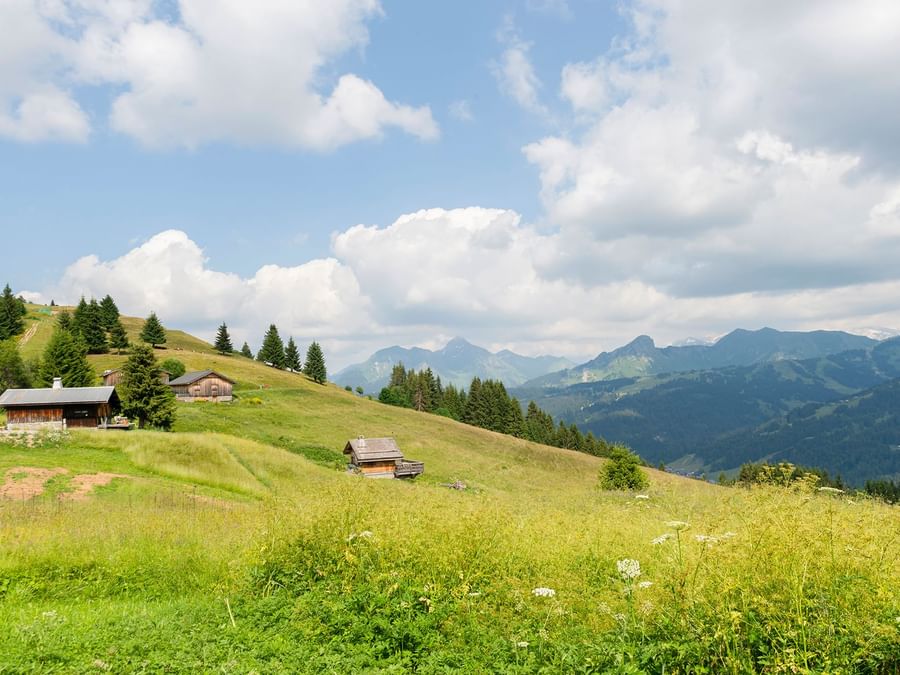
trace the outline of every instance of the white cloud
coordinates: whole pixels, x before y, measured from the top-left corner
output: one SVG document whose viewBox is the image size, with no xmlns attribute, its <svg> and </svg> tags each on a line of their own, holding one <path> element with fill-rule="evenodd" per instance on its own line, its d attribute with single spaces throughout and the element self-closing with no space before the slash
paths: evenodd
<svg viewBox="0 0 900 675">
<path fill-rule="evenodd" d="M 466 100 L 458 100 L 451 103 L 449 107 L 449 114 L 456 119 L 463 122 L 469 122 L 474 121 L 474 116 L 472 112 L 470 103 Z"/>
<path fill-rule="evenodd" d="M 0 97 L 26 97 L 37 84 L 55 94 L 22 106 L 17 117 L 0 118 L 0 132 L 19 138 L 65 137 L 83 141 L 89 126 L 76 101 L 64 93 L 58 85 L 112 85 L 124 91 L 116 96 L 110 112 L 111 127 L 149 146 L 195 146 L 220 141 L 254 145 L 276 145 L 325 150 L 358 140 L 379 138 L 392 127 L 425 140 L 436 139 L 440 131 L 427 106 L 415 107 L 390 101 L 375 84 L 350 73 L 339 76 L 330 89 L 323 75 L 325 66 L 350 49 L 364 47 L 368 39 L 366 22 L 382 12 L 378 0 L 335 0 L 325 3 L 272 0 L 178 0 L 178 20 L 163 17 L 159 6 L 147 0 L 60 0 L 38 4 L 30 0 L 13 0 L 0 23 L 25 36 L 0 49 L 14 52 L 16 68 L 0 68 Z"/>
<path fill-rule="evenodd" d="M 499 42 L 506 47 L 498 62 L 493 63 L 491 69 L 502 91 L 513 99 L 526 110 L 541 115 L 547 115 L 547 108 L 540 102 L 539 91 L 542 85 L 529 58 L 531 44 L 522 40 L 511 18 L 506 17 L 497 37 Z"/>
</svg>

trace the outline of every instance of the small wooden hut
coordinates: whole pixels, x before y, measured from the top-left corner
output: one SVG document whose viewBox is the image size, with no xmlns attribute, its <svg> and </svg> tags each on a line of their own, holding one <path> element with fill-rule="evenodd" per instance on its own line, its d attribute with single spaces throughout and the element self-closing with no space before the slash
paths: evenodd
<svg viewBox="0 0 900 675">
<path fill-rule="evenodd" d="M 385 438 L 366 438 L 361 436 L 356 439 L 349 440 L 344 449 L 343 453 L 349 456 L 349 468 L 368 477 L 377 478 L 412 478 L 424 472 L 424 463 L 413 460 L 406 460 L 394 439 L 389 437 Z"/>
<path fill-rule="evenodd" d="M 232 402 L 234 381 L 212 370 L 205 370 L 188 373 L 168 382 L 176 396 L 177 400 L 185 402 L 207 401 L 218 402 Z"/>
<path fill-rule="evenodd" d="M 102 378 L 104 386 L 118 386 L 122 378 L 123 373 L 121 369 L 112 369 L 110 370 L 105 370 L 102 374 Z M 160 381 L 164 384 L 169 384 L 172 375 L 167 371 L 161 369 L 160 374 Z"/>
<path fill-rule="evenodd" d="M 81 428 L 96 428 L 106 426 L 121 403 L 114 386 L 63 388 L 60 379 L 56 377 L 53 387 L 38 389 L 7 389 L 0 398 L 0 406 L 6 410 L 7 422 L 6 429 L 10 431 L 27 430 Z"/>
</svg>

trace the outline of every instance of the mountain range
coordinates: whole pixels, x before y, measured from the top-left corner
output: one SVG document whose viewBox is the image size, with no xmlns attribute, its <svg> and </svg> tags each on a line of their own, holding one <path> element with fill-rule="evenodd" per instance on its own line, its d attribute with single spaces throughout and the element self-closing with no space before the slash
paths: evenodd
<svg viewBox="0 0 900 675">
<path fill-rule="evenodd" d="M 876 341 L 840 333 L 787 334 L 769 330 L 735 332 L 708 348 L 703 363 L 751 362 L 749 364 L 592 381 L 571 385 L 548 386 L 549 377 L 538 378 L 511 392 L 523 400 L 532 399 L 557 418 L 612 441 L 625 442 L 650 462 L 695 472 L 734 471 L 744 462 L 768 460 L 819 466 L 858 484 L 869 478 L 900 477 L 900 409 L 890 407 L 900 376 L 900 339 Z M 593 359 L 594 371 L 580 366 L 568 371 L 599 372 L 597 366 L 620 370 L 637 354 L 644 356 L 647 369 L 682 366 L 697 355 L 685 355 L 682 348 L 659 350 L 641 338 L 626 347 Z M 825 354 L 809 358 L 790 358 L 786 355 Z M 863 347 L 827 353 L 855 343 Z M 725 340 L 728 351 L 712 351 Z M 555 382 L 566 382 L 564 374 L 555 374 Z M 880 418 L 871 411 L 883 411 Z"/>
<path fill-rule="evenodd" d="M 711 344 L 692 344 L 659 348 L 650 337 L 643 335 L 624 346 L 610 352 L 604 352 L 588 362 L 554 373 L 544 375 L 526 383 L 525 387 L 557 387 L 581 383 L 667 373 L 750 365 L 773 361 L 813 358 L 855 349 L 862 349 L 874 346 L 878 342 L 870 338 L 837 331 L 786 332 L 767 328 L 753 331 L 738 328 Z"/>
<path fill-rule="evenodd" d="M 527 357 L 505 350 L 494 353 L 472 344 L 459 336 L 448 342 L 444 348 L 434 351 L 418 347 L 406 348 L 395 346 L 379 350 L 363 363 L 351 365 L 336 374 L 332 381 L 342 386 L 362 386 L 366 392 L 376 394 L 388 384 L 393 367 L 401 362 L 405 367 L 419 370 L 430 368 L 444 383 L 468 388 L 473 377 L 501 380 L 508 386 L 515 386 L 542 375 L 572 367 L 573 362 L 565 358 L 553 356 Z"/>
</svg>

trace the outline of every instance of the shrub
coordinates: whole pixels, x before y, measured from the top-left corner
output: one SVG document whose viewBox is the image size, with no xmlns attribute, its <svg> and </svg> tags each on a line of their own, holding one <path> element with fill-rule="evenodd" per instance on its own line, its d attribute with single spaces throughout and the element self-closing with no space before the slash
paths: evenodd
<svg viewBox="0 0 900 675">
<path fill-rule="evenodd" d="M 640 467 L 640 458 L 628 448 L 622 445 L 614 445 L 610 452 L 609 459 L 601 471 L 600 478 L 600 487 L 607 490 L 636 490 L 645 488 L 648 484 L 646 476 Z"/>
<path fill-rule="evenodd" d="M 174 358 L 168 358 L 159 365 L 161 369 L 169 373 L 172 379 L 180 377 L 186 373 L 186 367 L 182 362 Z"/>
</svg>

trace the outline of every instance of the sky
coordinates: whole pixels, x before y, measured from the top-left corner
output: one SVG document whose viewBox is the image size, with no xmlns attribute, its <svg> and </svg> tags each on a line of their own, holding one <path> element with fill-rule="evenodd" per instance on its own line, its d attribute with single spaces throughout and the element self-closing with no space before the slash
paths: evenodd
<svg viewBox="0 0 900 675">
<path fill-rule="evenodd" d="M 237 342 L 257 347 L 270 322 L 301 343 L 319 339 L 333 371 L 388 345 L 439 347 L 456 334 L 492 349 L 587 358 L 647 333 L 664 345 L 689 337 L 710 339 L 736 328 L 839 329 L 865 333 L 900 328 L 900 5 L 894 0 L 808 0 L 722 3 L 718 0 L 490 0 L 454 3 L 359 0 L 0 0 L 0 215 L 2 282 L 36 301 L 66 303 L 110 293 L 127 315 L 157 313 L 166 325 L 210 338 L 223 320 Z"/>
</svg>

